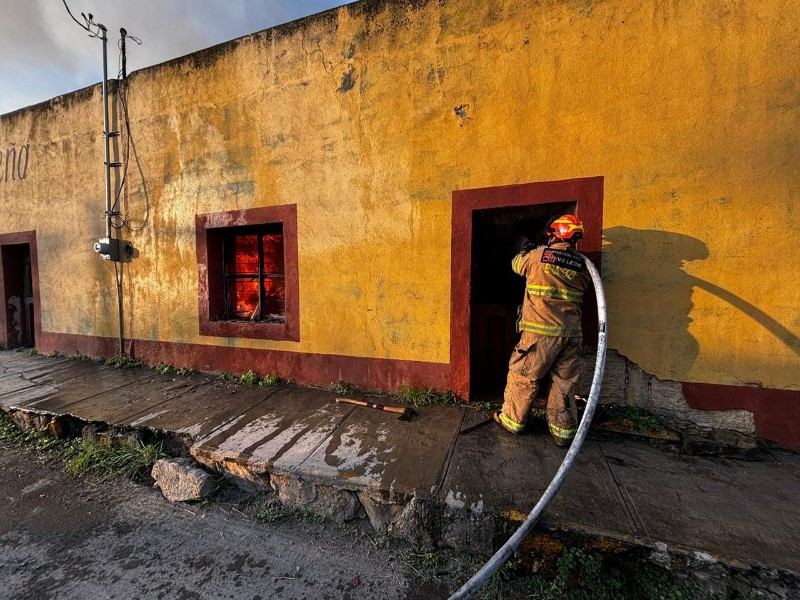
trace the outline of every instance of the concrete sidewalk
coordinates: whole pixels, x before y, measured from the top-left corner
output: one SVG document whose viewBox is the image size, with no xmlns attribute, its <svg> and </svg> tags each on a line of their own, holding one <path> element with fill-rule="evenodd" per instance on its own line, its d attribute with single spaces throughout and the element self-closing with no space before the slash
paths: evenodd
<svg viewBox="0 0 800 600">
<path fill-rule="evenodd" d="M 335 403 L 336 394 L 328 390 L 285 386 L 259 388 L 204 375 L 187 376 L 160 375 L 151 369 L 114 369 L 98 363 L 0 351 L 0 406 L 5 410 L 37 414 L 43 422 L 76 419 L 80 422 L 139 429 L 180 440 L 196 459 L 208 466 L 223 467 L 243 486 L 276 490 L 284 503 L 301 506 L 343 522 L 366 512 L 376 531 L 388 532 L 418 544 L 489 551 L 512 523 L 527 515 L 559 466 L 565 452 L 553 444 L 543 430 L 515 438 L 492 423 L 474 428 L 487 418 L 479 412 L 462 407 L 444 406 L 418 409 L 408 422 L 389 412 Z M 800 455 L 765 449 L 761 462 L 686 456 L 636 440 L 591 434 L 566 482 L 538 527 L 595 536 L 668 552 L 706 552 L 729 564 L 757 565 L 800 574 Z"/>
</svg>

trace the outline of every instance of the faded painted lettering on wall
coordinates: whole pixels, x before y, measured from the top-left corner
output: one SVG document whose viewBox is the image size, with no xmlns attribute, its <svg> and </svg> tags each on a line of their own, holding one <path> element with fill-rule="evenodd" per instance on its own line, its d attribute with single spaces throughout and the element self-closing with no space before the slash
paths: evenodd
<svg viewBox="0 0 800 600">
<path fill-rule="evenodd" d="M 3 151 L 0 151 L 0 182 L 5 182 L 17 180 L 24 180 L 27 176 L 29 157 L 29 143 L 18 147 L 13 143 Z"/>
</svg>

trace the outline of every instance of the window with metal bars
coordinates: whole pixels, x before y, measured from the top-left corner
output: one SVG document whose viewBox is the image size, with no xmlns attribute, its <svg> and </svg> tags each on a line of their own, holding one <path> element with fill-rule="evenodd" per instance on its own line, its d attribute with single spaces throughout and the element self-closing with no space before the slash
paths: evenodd
<svg viewBox="0 0 800 600">
<path fill-rule="evenodd" d="M 232 338 L 236 337 L 271 340 L 300 341 L 300 311 L 297 232 L 297 205 L 279 205 L 195 215 L 198 280 L 198 299 L 199 333 L 203 335 Z"/>
<path fill-rule="evenodd" d="M 224 257 L 223 278 L 225 304 L 223 319 L 272 322 L 284 322 L 286 317 L 286 293 L 283 224 L 279 222 L 255 227 L 239 227 L 223 232 L 223 253 Z"/>
</svg>

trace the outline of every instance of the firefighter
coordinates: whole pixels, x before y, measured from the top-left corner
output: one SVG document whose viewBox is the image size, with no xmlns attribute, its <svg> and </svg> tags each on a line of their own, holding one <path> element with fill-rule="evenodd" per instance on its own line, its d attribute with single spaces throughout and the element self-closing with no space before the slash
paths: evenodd
<svg viewBox="0 0 800 600">
<path fill-rule="evenodd" d="M 526 279 L 526 288 L 516 330 L 522 334 L 511 356 L 502 410 L 494 414 L 494 419 L 508 431 L 519 435 L 524 429 L 540 382 L 549 374 L 552 382 L 547 401 L 547 418 L 549 430 L 556 444 L 567 447 L 575 436 L 577 425 L 577 411 L 574 399 L 574 390 L 583 369 L 581 319 L 581 301 L 590 279 L 583 257 L 575 251 L 575 243 L 583 237 L 584 226 L 576 216 L 567 214 L 551 220 L 546 231 L 548 238 L 546 246 L 534 247 L 528 244 L 512 259 L 512 270 Z"/>
</svg>

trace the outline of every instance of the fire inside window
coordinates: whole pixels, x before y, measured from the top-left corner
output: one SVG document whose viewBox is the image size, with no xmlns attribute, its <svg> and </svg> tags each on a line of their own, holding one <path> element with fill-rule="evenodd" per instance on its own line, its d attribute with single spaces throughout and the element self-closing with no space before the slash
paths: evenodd
<svg viewBox="0 0 800 600">
<path fill-rule="evenodd" d="M 228 233 L 224 238 L 224 267 L 225 319 L 274 322 L 285 322 L 285 280 L 283 227 L 280 222 L 255 228 L 237 228 L 235 233 Z"/>
</svg>

